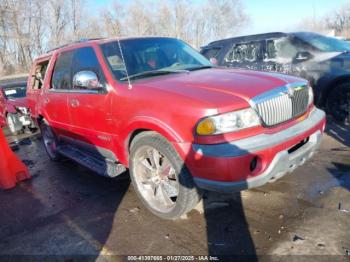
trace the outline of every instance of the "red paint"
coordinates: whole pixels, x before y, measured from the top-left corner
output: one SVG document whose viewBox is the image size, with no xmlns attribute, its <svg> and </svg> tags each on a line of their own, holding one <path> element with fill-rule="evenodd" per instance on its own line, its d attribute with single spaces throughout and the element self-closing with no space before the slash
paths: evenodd
<svg viewBox="0 0 350 262">
<path fill-rule="evenodd" d="M 6 113 L 5 99 L 2 93 L 1 91 L 0 93 L 0 128 L 6 125 L 6 119 L 5 121 Z"/>
<path fill-rule="evenodd" d="M 24 107 L 28 108 L 28 102 L 26 98 L 6 99 L 2 91 L 0 86 L 0 127 L 5 126 L 7 125 L 6 121 L 6 117 L 8 113 L 17 113 L 16 107 Z"/>
</svg>

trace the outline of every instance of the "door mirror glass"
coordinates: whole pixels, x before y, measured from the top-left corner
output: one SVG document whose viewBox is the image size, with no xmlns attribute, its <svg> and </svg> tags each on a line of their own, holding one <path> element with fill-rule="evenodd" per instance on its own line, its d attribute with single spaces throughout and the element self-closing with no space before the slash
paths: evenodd
<svg viewBox="0 0 350 262">
<path fill-rule="evenodd" d="M 97 76 L 94 72 L 90 71 L 81 71 L 77 73 L 76 73 L 73 78 L 73 88 L 76 89 L 99 90 L 103 88 L 103 87 L 99 81 Z"/>
<path fill-rule="evenodd" d="M 218 64 L 218 62 L 216 58 L 212 57 L 208 60 L 215 66 L 219 65 Z"/>
</svg>

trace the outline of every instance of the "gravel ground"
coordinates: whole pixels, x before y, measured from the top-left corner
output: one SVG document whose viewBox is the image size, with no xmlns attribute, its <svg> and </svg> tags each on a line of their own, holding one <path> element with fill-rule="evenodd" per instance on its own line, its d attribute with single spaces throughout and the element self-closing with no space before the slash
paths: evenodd
<svg viewBox="0 0 350 262">
<path fill-rule="evenodd" d="M 350 130 L 330 123 L 318 154 L 301 168 L 277 181 L 259 188 L 228 195 L 208 193 L 204 196 L 204 200 L 185 218 L 175 221 L 167 221 L 159 219 L 147 211 L 137 198 L 126 173 L 114 179 L 101 177 L 69 160 L 56 163 L 49 160 L 38 135 L 32 136 L 8 137 L 9 141 L 19 141 L 16 153 L 29 167 L 33 179 L 22 183 L 12 190 L 0 191 L 0 255 L 58 255 L 56 259 L 65 254 L 65 260 L 77 258 L 76 255 L 85 255 L 84 259 L 99 260 L 118 259 L 111 255 L 250 255 L 235 257 L 258 261 L 280 260 L 287 258 L 291 260 L 306 260 L 349 261 L 350 256 Z"/>
</svg>

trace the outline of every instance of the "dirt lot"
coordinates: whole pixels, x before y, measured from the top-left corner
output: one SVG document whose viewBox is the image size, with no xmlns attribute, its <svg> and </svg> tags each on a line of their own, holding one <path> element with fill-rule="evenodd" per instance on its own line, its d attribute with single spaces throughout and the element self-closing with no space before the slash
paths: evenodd
<svg viewBox="0 0 350 262">
<path fill-rule="evenodd" d="M 247 258 L 252 261 L 279 260 L 287 258 L 275 255 L 309 255 L 295 257 L 298 261 L 304 259 L 317 261 L 321 259 L 329 261 L 339 260 L 350 261 L 350 139 L 349 130 L 332 124 L 327 130 L 319 153 L 304 166 L 274 183 L 259 188 L 230 195 L 206 194 L 204 201 L 184 219 L 176 221 L 164 221 L 149 213 L 138 200 L 130 184 L 127 173 L 114 179 L 101 177 L 69 160 L 57 163 L 49 161 L 40 139 L 36 136 L 22 140 L 16 153 L 30 168 L 32 179 L 21 184 L 15 189 L 0 192 L 0 255 L 66 255 L 68 259 L 80 255 L 90 255 L 84 259 L 99 260 L 110 259 L 117 255 L 252 255 Z M 11 141 L 17 138 L 7 137 Z"/>
</svg>

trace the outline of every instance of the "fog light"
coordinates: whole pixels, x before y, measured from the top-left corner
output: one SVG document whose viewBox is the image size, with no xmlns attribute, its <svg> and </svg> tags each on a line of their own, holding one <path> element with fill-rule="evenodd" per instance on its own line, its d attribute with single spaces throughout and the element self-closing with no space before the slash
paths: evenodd
<svg viewBox="0 0 350 262">
<path fill-rule="evenodd" d="M 258 161 L 258 157 L 256 156 L 251 160 L 250 167 L 250 171 L 252 172 L 256 169 Z"/>
</svg>

